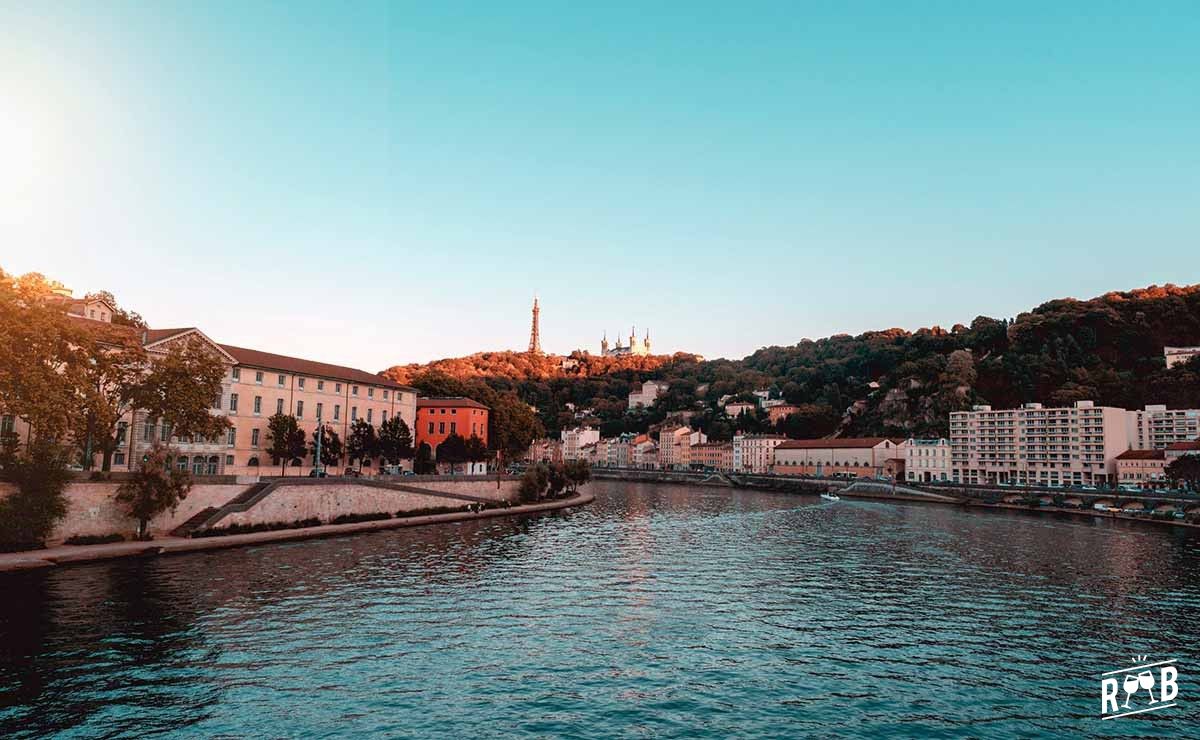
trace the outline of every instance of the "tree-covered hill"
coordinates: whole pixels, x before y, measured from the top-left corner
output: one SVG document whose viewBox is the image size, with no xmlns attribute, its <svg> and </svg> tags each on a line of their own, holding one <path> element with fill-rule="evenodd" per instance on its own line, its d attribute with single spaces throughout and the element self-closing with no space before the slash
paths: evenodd
<svg viewBox="0 0 1200 740">
<path fill-rule="evenodd" d="M 1089 300 L 1055 299 L 1009 320 L 981 316 L 947 330 L 937 327 L 910 331 L 895 329 L 832 337 L 761 349 L 742 360 L 701 361 L 693 355 L 619 359 L 573 354 L 580 366 L 563 370 L 562 358 L 521 353 L 486 353 L 427 365 L 390 368 L 387 375 L 435 392 L 448 383 L 468 380 L 535 406 L 541 425 L 551 434 L 584 418 L 599 423 L 606 434 L 644 430 L 674 412 L 691 412 L 692 424 L 721 439 L 735 429 L 764 430 L 766 421 L 757 417 L 729 420 L 717 409 L 718 398 L 765 388 L 802 409 L 781 427 L 792 436 L 857 435 L 946 435 L 949 412 L 983 402 L 1002 409 L 1033 400 L 1056 405 L 1087 398 L 1102 404 L 1136 408 L 1148 403 L 1165 403 L 1175 407 L 1200 407 L 1200 365 L 1165 370 L 1163 346 L 1200 346 L 1200 286 L 1165 286 L 1110 293 Z M 672 388 L 655 408 L 640 413 L 627 411 L 627 394 L 636 383 L 651 378 L 669 380 Z"/>
</svg>

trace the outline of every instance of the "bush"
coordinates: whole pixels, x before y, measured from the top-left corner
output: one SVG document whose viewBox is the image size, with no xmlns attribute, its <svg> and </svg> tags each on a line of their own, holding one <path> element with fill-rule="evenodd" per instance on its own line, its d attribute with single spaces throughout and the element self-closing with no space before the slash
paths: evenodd
<svg viewBox="0 0 1200 740">
<path fill-rule="evenodd" d="M 399 511 L 395 513 L 395 518 L 405 518 L 454 513 L 460 513 L 469 509 L 465 505 L 460 507 L 455 507 L 443 506 L 422 508 L 405 511 Z"/>
<path fill-rule="evenodd" d="M 194 538 L 214 537 L 261 532 L 303 528 L 319 526 L 323 523 L 317 517 L 300 520 L 295 520 L 291 522 L 263 523 L 249 525 L 237 524 L 224 527 L 193 531 L 190 536 Z"/>
<path fill-rule="evenodd" d="M 391 514 L 386 512 L 380 512 L 376 513 L 350 514 L 341 515 L 333 519 L 329 524 L 344 524 L 384 520 L 393 518 Z"/>
<path fill-rule="evenodd" d="M 0 501 L 0 551 L 15 551 L 41 549 L 58 521 L 66 515 L 67 507 L 64 491 L 72 476 L 68 469 L 65 451 L 53 443 L 41 441 L 33 444 L 25 456 L 15 456 L 8 459 L 6 465 L 6 476 L 17 486 L 17 491 Z"/>
<path fill-rule="evenodd" d="M 64 545 L 86 545 L 105 544 L 125 541 L 125 536 L 117 533 L 103 535 L 79 535 L 73 536 L 64 541 Z"/>
</svg>

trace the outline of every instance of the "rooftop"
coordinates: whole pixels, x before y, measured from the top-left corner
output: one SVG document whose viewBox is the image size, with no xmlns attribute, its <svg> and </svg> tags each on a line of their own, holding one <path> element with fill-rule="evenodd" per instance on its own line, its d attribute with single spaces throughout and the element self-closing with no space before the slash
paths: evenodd
<svg viewBox="0 0 1200 740">
<path fill-rule="evenodd" d="M 1172 451 L 1200 451 L 1200 440 L 1177 442 L 1168 445 L 1166 449 Z"/>
<path fill-rule="evenodd" d="M 382 376 L 358 369 L 324 363 L 222 344 L 220 348 L 235 358 L 239 364 L 273 370 L 280 370 L 291 373 L 359 383 L 416 392 L 414 388 L 396 382 Z"/>
<path fill-rule="evenodd" d="M 435 407 L 442 408 L 474 408 L 488 410 L 487 406 L 467 397 L 457 396 L 451 396 L 447 397 L 421 397 L 417 399 L 417 408 L 424 408 Z"/>
<path fill-rule="evenodd" d="M 861 438 L 810 439 L 802 440 L 789 440 L 779 445 L 775 450 L 786 449 L 863 449 L 875 447 L 885 442 L 890 442 L 894 444 L 900 444 L 904 440 L 897 440 L 884 437 L 865 437 Z"/>
<path fill-rule="evenodd" d="M 1115 457 L 1118 460 L 1165 460 L 1165 450 L 1129 450 Z"/>
</svg>

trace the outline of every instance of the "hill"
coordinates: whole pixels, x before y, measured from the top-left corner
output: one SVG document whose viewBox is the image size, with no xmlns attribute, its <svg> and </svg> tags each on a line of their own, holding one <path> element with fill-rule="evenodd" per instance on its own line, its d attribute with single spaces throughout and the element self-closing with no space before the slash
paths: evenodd
<svg viewBox="0 0 1200 740">
<path fill-rule="evenodd" d="M 1174 407 L 1200 407 L 1200 365 L 1165 370 L 1162 346 L 1200 346 L 1200 286 L 1166 285 L 1106 294 L 1087 300 L 1064 298 L 1049 301 L 1009 320 L 980 316 L 966 324 L 909 331 L 896 328 L 853 336 L 842 335 L 761 349 L 742 360 L 702 361 L 693 355 L 635 358 L 604 358 L 572 354 L 579 366 L 563 369 L 562 358 L 503 352 L 389 368 L 387 375 L 433 393 L 466 386 L 515 397 L 536 408 L 541 427 L 551 434 L 584 418 L 600 425 L 606 436 L 625 431 L 644 431 L 673 412 L 687 412 L 693 425 L 720 439 L 736 430 L 766 431 L 766 420 L 755 416 L 730 420 L 718 409 L 718 399 L 763 389 L 802 408 L 779 429 L 793 436 L 860 435 L 901 435 L 946 436 L 949 412 L 985 402 L 1002 409 L 1033 400 L 1055 405 L 1084 399 L 1134 409 L 1148 403 L 1166 403 Z M 652 410 L 629 412 L 625 398 L 634 384 L 650 378 L 670 381 L 671 389 Z"/>
</svg>

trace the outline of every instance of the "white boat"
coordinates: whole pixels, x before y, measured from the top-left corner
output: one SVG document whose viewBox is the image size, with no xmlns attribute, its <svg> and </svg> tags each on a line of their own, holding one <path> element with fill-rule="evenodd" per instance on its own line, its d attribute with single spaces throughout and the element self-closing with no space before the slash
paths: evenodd
<svg viewBox="0 0 1200 740">
<path fill-rule="evenodd" d="M 834 493 L 823 493 L 819 495 L 823 499 L 831 501 L 839 501 L 840 497 Z"/>
</svg>

